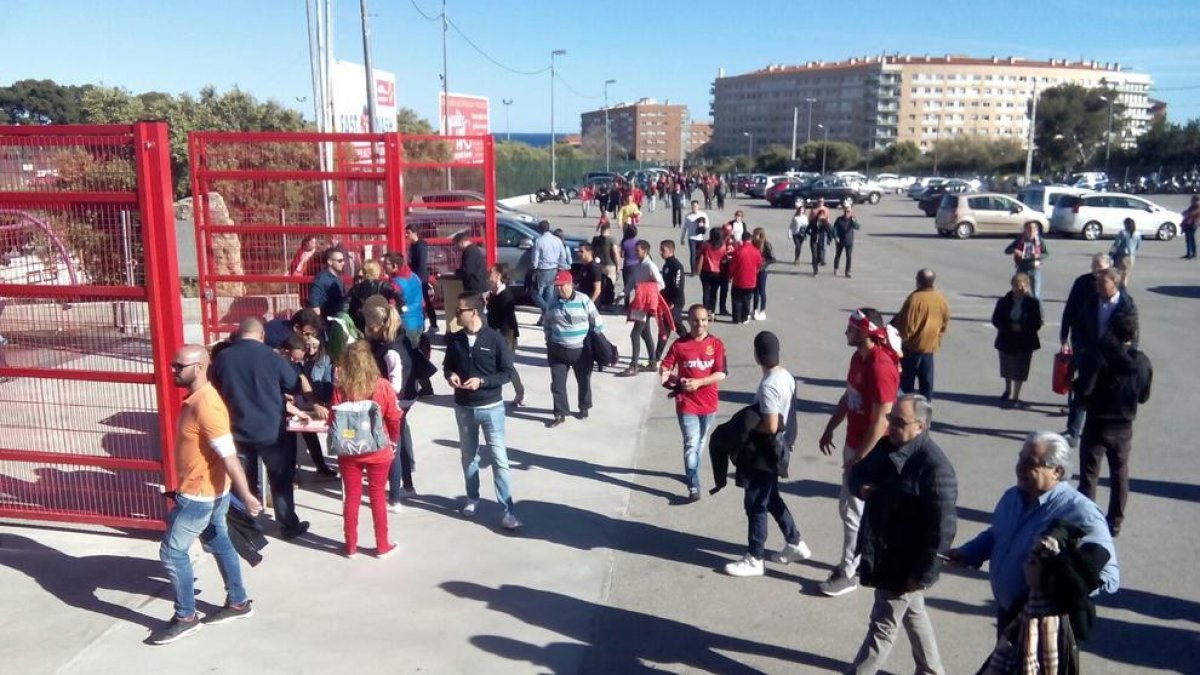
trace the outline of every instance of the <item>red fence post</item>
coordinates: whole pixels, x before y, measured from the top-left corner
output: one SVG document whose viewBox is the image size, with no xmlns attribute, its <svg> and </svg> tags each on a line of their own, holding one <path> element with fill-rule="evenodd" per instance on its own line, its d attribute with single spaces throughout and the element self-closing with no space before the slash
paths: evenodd
<svg viewBox="0 0 1200 675">
<path fill-rule="evenodd" d="M 489 267 L 496 264 L 497 252 L 496 197 L 494 162 L 494 147 L 492 135 L 482 136 L 483 142 L 484 201 L 487 206 L 485 210 L 485 249 Z"/>
</svg>

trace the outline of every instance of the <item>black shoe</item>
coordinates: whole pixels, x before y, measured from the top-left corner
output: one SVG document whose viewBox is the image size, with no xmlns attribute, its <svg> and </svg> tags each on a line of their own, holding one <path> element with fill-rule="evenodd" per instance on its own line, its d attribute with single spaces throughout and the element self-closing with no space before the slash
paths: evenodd
<svg viewBox="0 0 1200 675">
<path fill-rule="evenodd" d="M 316 468 L 317 475 L 323 478 L 334 479 L 338 478 L 338 472 L 335 470 L 327 466 L 321 466 Z"/>
<path fill-rule="evenodd" d="M 688 498 L 690 502 L 697 502 L 701 500 L 701 495 L 699 489 L 689 489 L 689 493 Z"/>
<path fill-rule="evenodd" d="M 561 415 L 556 415 L 553 419 L 544 425 L 548 428 L 554 428 L 559 426 L 565 422 L 565 417 Z"/>
<path fill-rule="evenodd" d="M 283 540 L 291 540 L 303 535 L 309 530 L 311 524 L 307 521 L 301 521 L 294 527 L 284 528 L 280 535 Z"/>
<path fill-rule="evenodd" d="M 164 645 L 172 643 L 196 632 L 203 626 L 198 615 L 193 615 L 193 619 L 185 621 L 176 616 L 172 618 L 166 626 L 153 632 L 148 640 L 151 645 Z"/>
<path fill-rule="evenodd" d="M 1121 526 L 1119 523 L 1115 523 L 1109 522 L 1108 525 L 1110 532 L 1111 538 L 1118 538 L 1121 530 Z"/>
<path fill-rule="evenodd" d="M 588 419 L 589 415 L 589 409 L 585 408 L 580 410 L 576 417 L 579 419 Z"/>
<path fill-rule="evenodd" d="M 222 608 L 204 618 L 203 622 L 210 625 L 216 625 L 227 622 L 252 617 L 253 613 L 252 601 L 246 600 L 240 607 L 227 602 Z"/>
</svg>

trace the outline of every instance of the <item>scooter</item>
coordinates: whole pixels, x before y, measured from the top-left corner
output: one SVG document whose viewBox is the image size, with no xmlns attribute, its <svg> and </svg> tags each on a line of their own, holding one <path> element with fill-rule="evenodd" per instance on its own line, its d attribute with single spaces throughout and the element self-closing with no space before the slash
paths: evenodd
<svg viewBox="0 0 1200 675">
<path fill-rule="evenodd" d="M 571 199 L 567 192 L 560 188 L 553 192 L 546 188 L 539 188 L 534 194 L 535 201 L 538 203 L 543 203 L 547 201 L 560 201 L 565 204 L 569 204 Z"/>
</svg>

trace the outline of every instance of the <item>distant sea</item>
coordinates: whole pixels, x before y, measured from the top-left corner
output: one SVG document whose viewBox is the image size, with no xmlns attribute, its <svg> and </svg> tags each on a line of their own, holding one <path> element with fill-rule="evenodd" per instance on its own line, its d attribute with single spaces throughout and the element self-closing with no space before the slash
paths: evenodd
<svg viewBox="0 0 1200 675">
<path fill-rule="evenodd" d="M 524 143 L 534 147 L 549 147 L 551 136 L 549 133 L 515 133 L 511 134 L 511 141 Z M 508 140 L 508 136 L 502 132 L 494 133 L 496 142 Z M 555 133 L 556 139 L 561 139 L 565 134 L 559 133 Z"/>
</svg>

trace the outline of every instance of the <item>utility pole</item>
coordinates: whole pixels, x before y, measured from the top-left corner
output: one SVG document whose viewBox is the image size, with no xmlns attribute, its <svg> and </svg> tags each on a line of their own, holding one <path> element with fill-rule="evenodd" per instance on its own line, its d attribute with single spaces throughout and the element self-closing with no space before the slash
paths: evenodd
<svg viewBox="0 0 1200 675">
<path fill-rule="evenodd" d="M 441 124 L 442 134 L 445 136 L 449 134 L 448 125 L 448 68 L 447 45 L 448 22 L 446 10 L 446 0 L 442 0 L 442 10 L 441 14 L 442 26 L 442 50 L 443 64 L 441 80 L 442 80 L 442 117 Z"/>
<path fill-rule="evenodd" d="M 608 98 L 608 85 L 616 83 L 616 79 L 609 79 L 604 82 L 604 113 L 605 135 L 605 144 L 606 172 L 610 171 L 611 152 L 610 133 L 609 105 Z"/>
<path fill-rule="evenodd" d="M 556 176 L 556 152 L 554 102 L 555 78 L 555 57 L 566 54 L 566 49 L 555 49 L 551 53 L 550 77 L 551 81 L 550 86 L 550 113 L 551 143 L 551 168 L 552 172 L 551 181 L 552 186 L 557 187 Z"/>
<path fill-rule="evenodd" d="M 793 108 L 793 119 L 790 157 L 793 162 L 796 160 L 797 140 L 798 112 L 798 106 Z"/>
<path fill-rule="evenodd" d="M 1034 142 L 1038 100 L 1037 85 L 1037 79 L 1034 78 L 1031 103 L 1030 106 L 1029 125 L 1027 141 L 1027 150 L 1024 175 L 1024 181 L 1026 187 L 1030 184 L 1034 151 Z"/>
<path fill-rule="evenodd" d="M 511 99 L 502 99 L 502 103 L 505 107 L 506 133 L 506 142 L 511 142 L 511 137 L 509 121 L 509 109 L 514 100 Z"/>
<path fill-rule="evenodd" d="M 360 9 L 367 92 L 368 108 L 368 132 L 374 134 L 378 128 L 377 95 L 370 46 L 367 0 L 360 0 Z"/>
<path fill-rule="evenodd" d="M 805 100 L 808 105 L 807 127 L 806 140 L 806 144 L 811 142 L 812 120 L 812 108 L 817 99 L 814 98 L 806 98 Z"/>
</svg>

